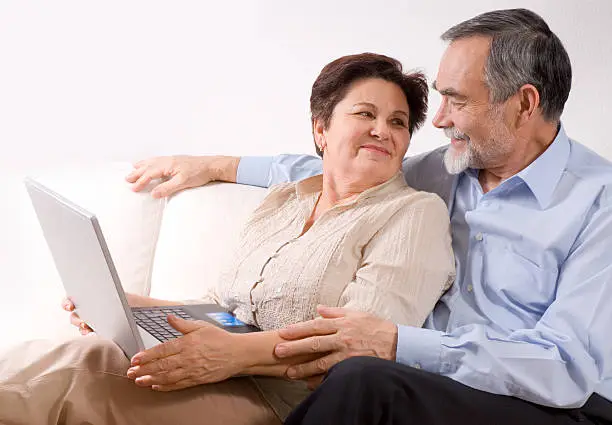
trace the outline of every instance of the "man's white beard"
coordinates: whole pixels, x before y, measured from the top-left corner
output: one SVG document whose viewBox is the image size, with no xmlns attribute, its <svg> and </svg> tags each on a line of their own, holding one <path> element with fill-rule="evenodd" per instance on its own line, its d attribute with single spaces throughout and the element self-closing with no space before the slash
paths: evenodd
<svg viewBox="0 0 612 425">
<path fill-rule="evenodd" d="M 447 170 L 451 174 L 458 174 L 464 171 L 468 168 L 472 166 L 476 159 L 475 153 L 472 148 L 470 138 L 455 127 L 448 127 L 443 129 L 445 134 L 449 139 L 458 139 L 466 141 L 463 149 L 458 149 L 453 145 L 451 143 L 444 155 L 444 164 Z"/>
<path fill-rule="evenodd" d="M 460 151 L 451 144 L 446 151 L 444 157 L 444 164 L 446 169 L 449 173 L 454 175 L 459 174 L 464 171 L 470 167 L 473 161 L 473 153 L 468 141 L 468 143 L 464 146 L 466 147 Z"/>
</svg>

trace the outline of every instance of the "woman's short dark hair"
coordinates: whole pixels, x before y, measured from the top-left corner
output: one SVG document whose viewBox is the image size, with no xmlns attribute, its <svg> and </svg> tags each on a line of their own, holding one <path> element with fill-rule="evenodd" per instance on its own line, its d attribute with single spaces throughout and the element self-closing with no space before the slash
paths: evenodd
<svg viewBox="0 0 612 425">
<path fill-rule="evenodd" d="M 428 89 L 426 78 L 423 73 L 419 72 L 404 73 L 400 62 L 393 58 L 375 53 L 364 53 L 360 54 L 344 56 L 333 61 L 325 66 L 313 84 L 310 100 L 311 116 L 312 121 L 321 120 L 325 128 L 329 127 L 334 108 L 345 96 L 351 84 L 359 80 L 376 78 L 395 83 L 403 92 L 406 98 L 409 109 L 409 118 L 408 129 L 410 134 L 421 127 L 425 120 L 427 111 Z M 322 152 L 316 144 L 317 155 L 322 156 Z"/>
</svg>

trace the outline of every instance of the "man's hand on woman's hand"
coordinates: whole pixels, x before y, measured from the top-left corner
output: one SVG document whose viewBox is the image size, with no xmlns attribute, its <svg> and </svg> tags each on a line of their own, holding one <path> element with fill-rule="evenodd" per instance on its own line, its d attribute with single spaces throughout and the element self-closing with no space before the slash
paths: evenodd
<svg viewBox="0 0 612 425">
<path fill-rule="evenodd" d="M 151 195 L 156 198 L 166 197 L 184 189 L 201 186 L 215 180 L 230 181 L 235 181 L 236 172 L 239 160 L 237 157 L 209 156 L 190 156 L 182 155 L 175 156 L 156 157 L 140 161 L 134 164 L 134 170 L 125 177 L 127 181 L 134 184 L 132 188 L 135 191 L 140 191 L 149 184 L 151 180 L 160 178 L 164 180 L 152 190 Z"/>
<path fill-rule="evenodd" d="M 289 342 L 277 344 L 275 348 L 275 355 L 280 358 L 285 358 L 314 353 L 327 353 L 327 355 L 313 361 L 290 367 L 287 372 L 288 377 L 294 379 L 307 379 L 310 388 L 317 386 L 322 376 L 333 366 L 346 358 L 358 356 L 371 356 L 395 361 L 397 342 L 397 326 L 391 322 L 380 318 L 371 314 L 353 311 L 343 308 L 319 306 L 317 310 L 322 317 L 309 321 L 294 324 L 279 331 L 280 336 Z"/>
<path fill-rule="evenodd" d="M 171 391 L 190 387 L 201 384 L 219 382 L 241 373 L 248 365 L 249 349 L 240 343 L 240 335 L 231 333 L 203 321 L 189 321 L 170 315 L 167 322 L 184 335 L 132 356 L 131 367 L 126 374 L 130 379 L 134 379 L 137 386 L 148 387 L 160 391 Z"/>
</svg>

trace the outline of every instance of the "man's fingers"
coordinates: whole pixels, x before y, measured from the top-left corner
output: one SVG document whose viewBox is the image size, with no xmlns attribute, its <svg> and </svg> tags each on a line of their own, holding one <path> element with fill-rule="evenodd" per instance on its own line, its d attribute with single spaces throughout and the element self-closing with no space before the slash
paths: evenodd
<svg viewBox="0 0 612 425">
<path fill-rule="evenodd" d="M 317 307 L 317 311 L 322 317 L 327 318 L 339 318 L 347 316 L 347 310 L 343 308 L 339 307 L 331 307 L 320 305 Z"/>
<path fill-rule="evenodd" d="M 292 366 L 287 370 L 287 376 L 292 379 L 302 379 L 324 374 L 333 366 L 346 358 L 346 355 L 340 352 L 335 352 L 328 355 L 304 364 Z"/>
<path fill-rule="evenodd" d="M 323 380 L 325 375 L 315 375 L 317 376 L 310 377 L 305 380 L 307 385 L 307 388 L 312 391 L 313 391 L 321 384 Z"/>
<path fill-rule="evenodd" d="M 315 336 L 293 341 L 284 342 L 276 345 L 274 353 L 277 357 L 282 358 L 292 357 L 300 355 L 306 355 L 316 353 L 324 353 L 336 350 L 338 347 L 337 337 L 334 333 L 333 335 Z"/>
<path fill-rule="evenodd" d="M 175 176 L 169 180 L 156 186 L 152 191 L 151 194 L 154 198 L 160 198 L 167 197 L 184 188 L 180 180 Z"/>
<path fill-rule="evenodd" d="M 300 339 L 316 335 L 325 335 L 337 332 L 337 328 L 333 320 L 325 319 L 315 319 L 313 320 L 296 323 L 278 331 L 281 338 L 288 340 Z"/>
<path fill-rule="evenodd" d="M 127 174 L 125 178 L 127 182 L 132 183 L 133 183 L 141 177 L 145 170 L 144 168 L 136 168 L 133 170 L 128 174 Z"/>
<path fill-rule="evenodd" d="M 164 177 L 167 174 L 161 169 L 154 169 L 150 170 L 146 170 L 137 180 L 132 186 L 132 190 L 136 192 L 141 190 L 149 184 L 151 180 Z"/>
<path fill-rule="evenodd" d="M 131 360 L 131 366 L 143 365 L 150 362 L 166 357 L 169 357 L 178 354 L 182 351 L 182 343 L 181 338 L 177 338 L 159 345 L 155 346 L 150 349 L 140 352 L 133 356 Z"/>
</svg>

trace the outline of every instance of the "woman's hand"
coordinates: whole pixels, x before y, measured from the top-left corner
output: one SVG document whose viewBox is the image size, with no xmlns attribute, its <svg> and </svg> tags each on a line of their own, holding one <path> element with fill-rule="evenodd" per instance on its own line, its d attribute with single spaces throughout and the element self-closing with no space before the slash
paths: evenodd
<svg viewBox="0 0 612 425">
<path fill-rule="evenodd" d="M 134 163 L 134 170 L 125 177 L 127 181 L 134 184 L 132 189 L 139 192 L 154 179 L 161 178 L 165 180 L 152 190 L 151 195 L 155 198 L 159 198 L 169 196 L 181 190 L 201 186 L 216 180 L 235 182 L 236 174 L 239 158 L 235 157 L 211 156 L 174 156 L 156 157 Z"/>
<path fill-rule="evenodd" d="M 132 367 L 127 372 L 128 378 L 133 379 L 138 386 L 147 387 L 161 391 L 171 391 L 208 383 L 219 382 L 241 373 L 249 366 L 249 350 L 240 334 L 233 334 L 203 321 L 188 321 L 169 315 L 168 323 L 185 335 L 134 355 L 131 362 Z"/>
<path fill-rule="evenodd" d="M 70 323 L 78 328 L 81 334 L 82 335 L 86 335 L 94 331 L 79 317 L 79 316 L 75 311 L 75 305 L 69 297 L 65 297 L 62 301 L 62 308 L 67 311 L 71 312 L 70 317 Z"/>
<path fill-rule="evenodd" d="M 69 297 L 65 297 L 62 301 L 62 308 L 70 313 L 70 320 L 71 324 L 77 327 L 83 336 L 95 331 L 86 323 L 85 323 L 75 311 L 75 305 Z M 145 307 L 159 305 L 176 305 L 180 303 L 177 303 L 158 300 L 146 296 L 136 295 L 138 294 L 125 293 L 129 307 Z"/>
</svg>

